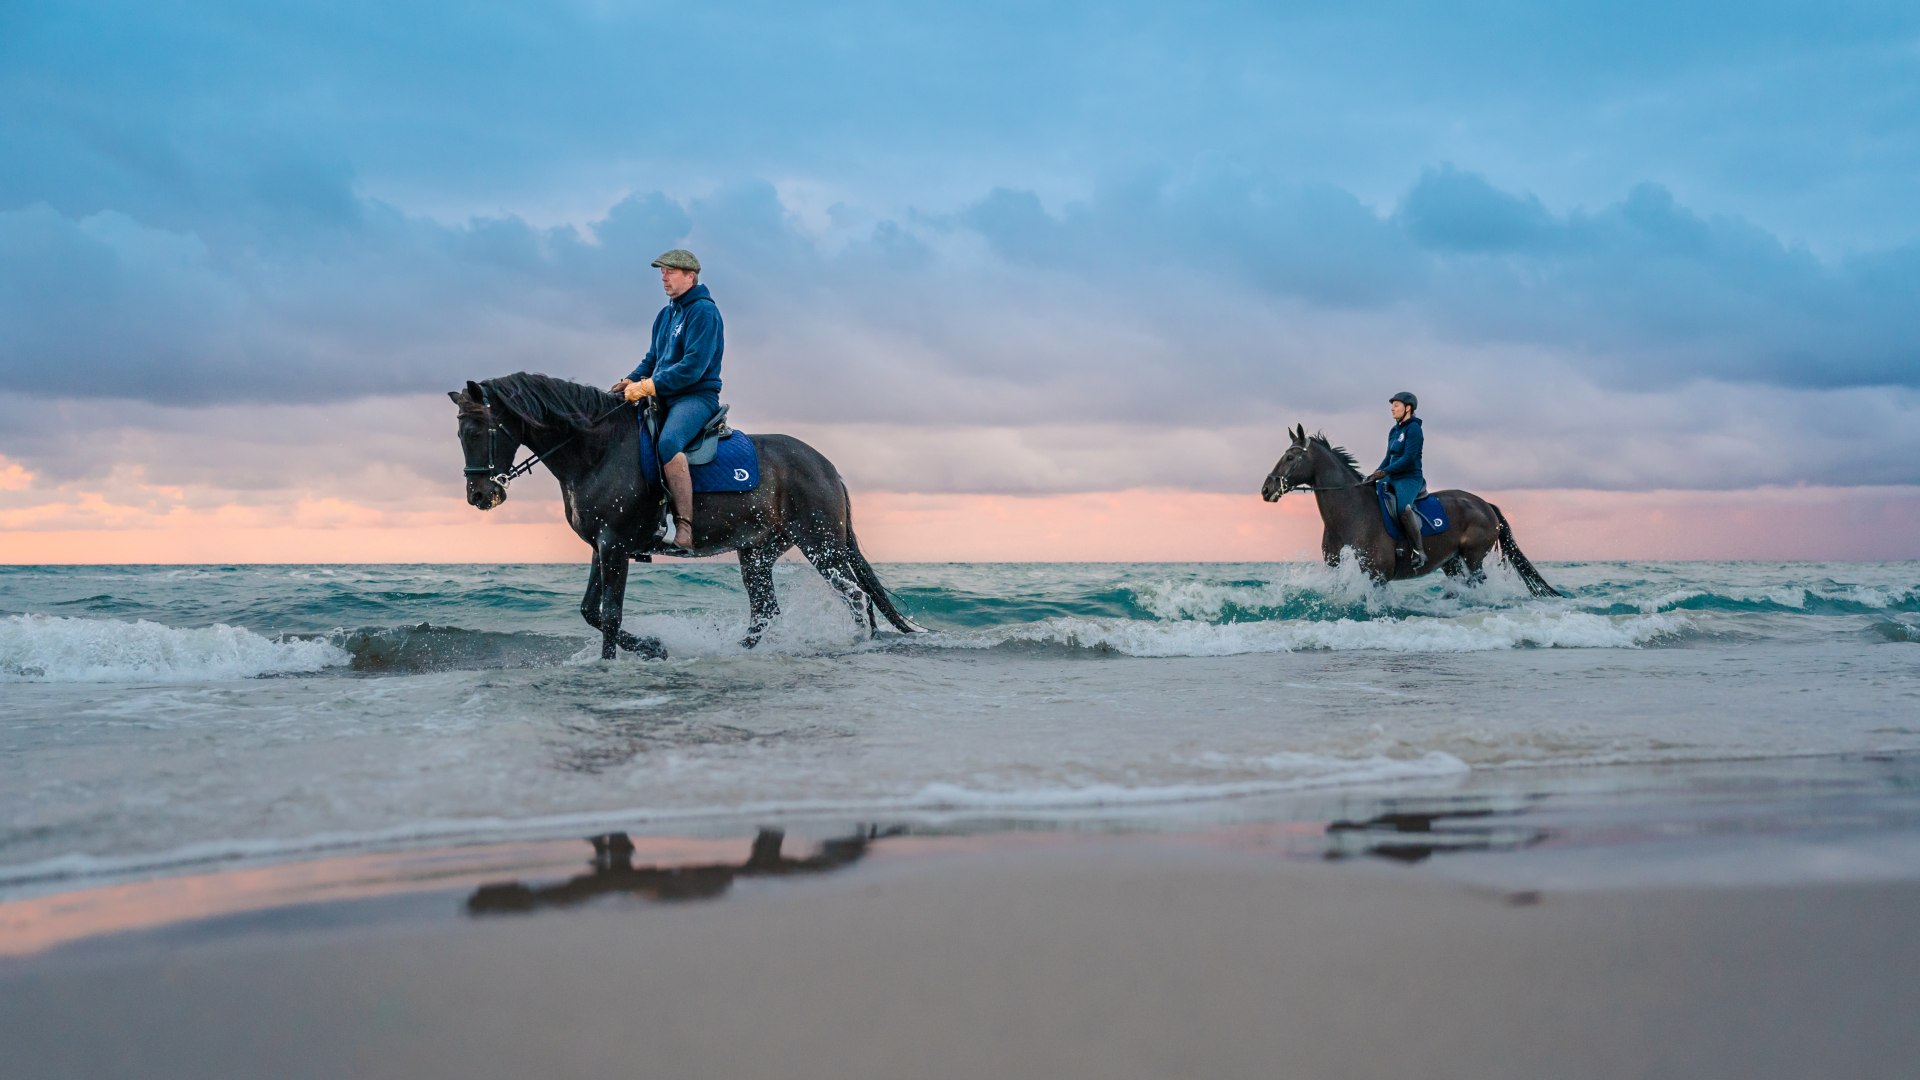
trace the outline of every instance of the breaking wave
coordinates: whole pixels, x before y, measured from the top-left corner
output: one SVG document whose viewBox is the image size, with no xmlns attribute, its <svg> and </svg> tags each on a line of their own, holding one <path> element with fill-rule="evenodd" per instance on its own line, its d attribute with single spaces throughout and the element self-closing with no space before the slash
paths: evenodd
<svg viewBox="0 0 1920 1080">
<path fill-rule="evenodd" d="M 1472 652 L 1520 649 L 1638 649 L 1701 641 L 1845 633 L 1898 644 L 1915 641 L 1920 579 L 1912 565 L 1562 564 L 1544 567 L 1568 598 L 1534 599 L 1506 566 L 1490 562 L 1488 581 L 1470 589 L 1436 576 L 1380 588 L 1353 566 L 1306 562 L 1262 564 L 1132 564 L 885 565 L 879 569 L 901 609 L 937 635 L 903 639 L 888 632 L 869 645 L 832 591 L 803 563 L 776 567 L 782 615 L 752 656 L 841 654 L 872 648 L 1031 648 L 1073 656 L 1197 657 L 1305 651 Z M 578 567 L 371 567 L 39 570 L 23 577 L 47 592 L 10 600 L 0 615 L 0 680 L 183 682 L 318 672 L 379 675 L 593 663 L 596 638 L 578 618 Z M 675 660 L 741 656 L 748 605 L 732 565 L 678 564 L 650 567 L 630 590 L 626 629 L 659 638 Z"/>
<path fill-rule="evenodd" d="M 143 620 L 67 617 L 31 614 L 0 617 L 0 681 L 91 682 L 193 682 L 315 672 L 349 663 L 349 654 L 331 643 L 314 640 L 272 640 L 243 628 L 220 624 L 199 628 L 177 628 Z"/>
<path fill-rule="evenodd" d="M 1612 616 L 1563 611 L 1534 613 L 1500 612 L 1452 618 L 1419 617 L 1383 620 L 1291 621 L 1223 623 L 1175 623 L 1059 618 L 1018 626 L 958 635 L 929 644 L 976 648 L 1050 646 L 1135 657 L 1197 657 L 1286 652 L 1366 650 L 1401 653 L 1460 653 L 1532 648 L 1621 649 L 1682 641 L 1696 632 L 1690 621 L 1678 615 Z"/>
<path fill-rule="evenodd" d="M 415 673 L 446 670 L 471 670 L 538 666 L 558 663 L 572 658 L 584 647 L 582 638 L 524 632 L 493 632 L 422 623 L 414 626 L 372 627 L 331 635 L 328 640 L 347 654 L 352 671 L 368 673 Z"/>
</svg>

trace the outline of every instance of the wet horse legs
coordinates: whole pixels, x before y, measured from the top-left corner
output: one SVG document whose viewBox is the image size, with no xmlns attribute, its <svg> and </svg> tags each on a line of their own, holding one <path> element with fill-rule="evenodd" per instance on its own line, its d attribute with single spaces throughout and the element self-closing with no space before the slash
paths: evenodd
<svg viewBox="0 0 1920 1080">
<path fill-rule="evenodd" d="M 581 606 L 582 617 L 589 625 L 602 632 L 601 657 L 607 660 L 613 659 L 617 648 L 637 653 L 648 659 L 662 659 L 667 655 L 657 638 L 640 638 L 622 630 L 624 595 L 628 571 L 628 559 L 625 554 L 596 549 L 588 584 Z"/>
</svg>

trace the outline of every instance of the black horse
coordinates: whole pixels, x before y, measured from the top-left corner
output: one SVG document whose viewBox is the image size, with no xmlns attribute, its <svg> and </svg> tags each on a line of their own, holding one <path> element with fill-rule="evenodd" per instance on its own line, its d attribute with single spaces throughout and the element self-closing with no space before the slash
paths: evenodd
<svg viewBox="0 0 1920 1080">
<path fill-rule="evenodd" d="M 1313 490 L 1323 522 L 1323 556 L 1329 565 L 1338 565 L 1343 551 L 1352 550 L 1362 567 L 1377 583 L 1420 577 L 1438 567 L 1450 578 L 1465 578 L 1467 584 L 1478 585 L 1484 578 L 1483 562 L 1495 544 L 1534 596 L 1563 596 L 1545 581 L 1518 547 L 1500 508 L 1469 492 L 1449 489 L 1437 493 L 1449 520 L 1448 531 L 1421 539 L 1427 560 L 1423 568 L 1413 570 L 1410 558 L 1399 555 L 1383 521 L 1373 484 L 1365 481 L 1353 456 L 1320 434 L 1308 436 L 1301 426 L 1290 431 L 1291 443 L 1262 485 L 1262 498 L 1273 503 L 1292 490 Z"/>
<path fill-rule="evenodd" d="M 629 560 L 648 561 L 659 550 L 662 490 L 641 473 L 638 428 L 633 408 L 607 391 L 539 374 L 519 373 L 475 383 L 449 394 L 459 410 L 459 438 L 465 455 L 468 503 L 485 511 L 506 500 L 508 483 L 519 471 L 510 465 L 520 446 L 528 447 L 559 481 L 568 523 L 595 551 L 581 612 L 587 623 L 602 632 L 602 658 L 611 660 L 617 647 L 657 659 L 666 655 L 658 639 L 637 637 L 620 629 Z M 743 646 L 754 646 L 778 612 L 771 571 L 779 556 L 796 546 L 841 596 L 869 634 L 876 630 L 875 608 L 903 633 L 922 630 L 899 612 L 861 552 L 852 529 L 848 492 L 833 465 L 812 447 L 787 435 L 753 435 L 759 451 L 761 482 L 753 492 L 696 494 L 695 556 L 736 551 L 752 614 Z"/>
</svg>

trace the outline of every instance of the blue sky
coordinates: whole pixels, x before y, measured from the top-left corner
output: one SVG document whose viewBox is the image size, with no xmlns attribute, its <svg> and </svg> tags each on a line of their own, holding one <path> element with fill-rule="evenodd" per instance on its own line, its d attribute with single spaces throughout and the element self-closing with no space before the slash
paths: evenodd
<svg viewBox="0 0 1920 1080">
<path fill-rule="evenodd" d="M 445 388 L 526 367 L 604 383 L 629 367 L 660 298 L 648 261 L 664 247 L 693 246 L 728 320 L 728 396 L 748 428 L 791 430 L 829 447 L 857 486 L 928 492 L 1076 492 L 1159 485 L 1240 492 L 1272 461 L 1283 426 L 1302 421 L 1370 451 L 1384 437 L 1387 393 L 1420 391 L 1441 482 L 1469 486 L 1609 489 L 1920 483 L 1920 207 L 1920 10 L 1909 4 L 1163 4 L 161 3 L 12 0 L 0 12 L 0 455 L 40 477 L 14 504 L 139 468 L 206 503 L 270 499 L 294 485 L 401 503 L 446 486 Z"/>
</svg>

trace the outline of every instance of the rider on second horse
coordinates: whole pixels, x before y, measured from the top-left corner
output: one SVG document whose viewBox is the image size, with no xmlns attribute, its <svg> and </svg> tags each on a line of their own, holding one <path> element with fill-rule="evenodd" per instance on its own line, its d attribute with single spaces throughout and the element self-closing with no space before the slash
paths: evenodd
<svg viewBox="0 0 1920 1080">
<path fill-rule="evenodd" d="M 1384 483 L 1390 487 L 1394 508 L 1413 567 L 1418 570 L 1426 561 L 1422 538 L 1421 518 L 1414 504 L 1426 488 L 1422 468 L 1423 436 L 1421 422 L 1414 414 L 1419 404 L 1413 393 L 1402 391 L 1390 397 L 1390 410 L 1396 423 L 1389 435 L 1387 453 L 1378 469 L 1366 479 L 1371 482 Z"/>
<path fill-rule="evenodd" d="M 671 498 L 675 527 L 674 546 L 687 550 L 694 548 L 692 479 L 684 451 L 719 410 L 720 377 L 723 349 L 723 320 L 706 286 L 699 283 L 700 263 L 690 250 L 674 249 L 661 254 L 651 265 L 660 269 L 663 288 L 670 301 L 654 319 L 650 349 L 633 371 L 610 388 L 632 402 L 656 396 L 663 411 L 657 442 L 662 474 Z"/>
</svg>

